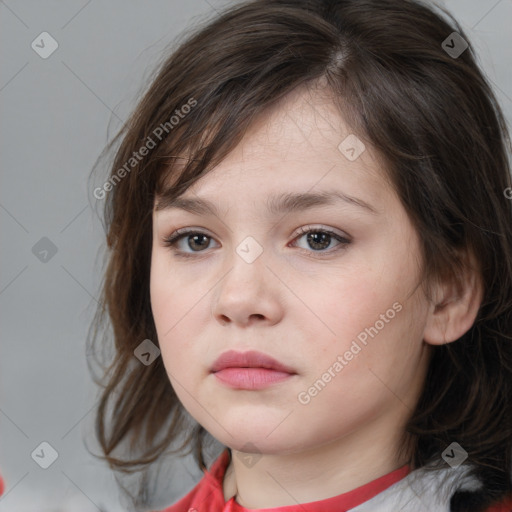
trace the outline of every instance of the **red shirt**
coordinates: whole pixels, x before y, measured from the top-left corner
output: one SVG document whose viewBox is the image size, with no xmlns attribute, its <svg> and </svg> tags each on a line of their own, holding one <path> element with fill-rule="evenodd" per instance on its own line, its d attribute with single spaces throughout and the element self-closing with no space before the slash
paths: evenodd
<svg viewBox="0 0 512 512">
<path fill-rule="evenodd" d="M 244 512 L 248 510 L 237 504 L 233 496 L 226 503 L 223 497 L 222 483 L 225 471 L 229 462 L 229 454 L 226 449 L 215 462 L 209 472 L 205 472 L 204 477 L 194 489 L 178 502 L 162 512 L 210 512 L 219 511 L 228 512 Z M 344 512 L 370 499 L 406 476 L 410 471 L 408 465 L 398 469 L 371 482 L 339 496 L 307 504 L 307 512 L 325 512 L 326 508 L 340 512 Z M 496 506 L 489 508 L 487 512 L 512 512 L 512 496 L 508 501 Z M 302 505 L 263 509 L 264 510 L 278 512 L 293 512 L 303 510 Z M 4 483 L 0 474 L 0 497 L 4 491 Z M 208 506 L 207 510 L 204 505 Z"/>
<path fill-rule="evenodd" d="M 308 512 L 325 512 L 329 510 L 340 512 L 346 512 L 364 503 L 406 477 L 410 472 L 410 467 L 406 465 L 353 490 L 334 497 L 305 504 L 262 509 L 247 509 L 237 503 L 234 497 L 225 502 L 223 492 L 223 480 L 230 458 L 227 448 L 221 454 L 208 471 L 204 471 L 204 476 L 194 489 L 176 503 L 160 512 L 256 512 L 260 510 L 268 512 L 303 512 L 306 505 Z M 490 508 L 487 512 L 512 512 L 512 497 L 508 502 Z"/>
</svg>

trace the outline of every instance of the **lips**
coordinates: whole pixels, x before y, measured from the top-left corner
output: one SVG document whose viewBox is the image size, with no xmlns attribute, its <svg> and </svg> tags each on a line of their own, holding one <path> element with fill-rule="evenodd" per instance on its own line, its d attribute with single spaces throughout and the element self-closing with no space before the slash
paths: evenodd
<svg viewBox="0 0 512 512">
<path fill-rule="evenodd" d="M 261 391 L 267 388 L 271 388 L 292 379 L 296 372 L 289 367 L 267 355 L 256 351 L 238 352 L 232 350 L 223 353 L 215 362 L 211 369 L 211 373 L 217 381 L 217 382 L 234 390 L 240 390 Z"/>
<path fill-rule="evenodd" d="M 297 374 L 294 370 L 269 356 L 263 353 L 255 351 L 239 352 L 231 350 L 230 351 L 224 352 L 214 363 L 211 369 L 212 374 L 213 373 L 224 370 L 228 368 L 261 368 L 289 374 Z"/>
</svg>

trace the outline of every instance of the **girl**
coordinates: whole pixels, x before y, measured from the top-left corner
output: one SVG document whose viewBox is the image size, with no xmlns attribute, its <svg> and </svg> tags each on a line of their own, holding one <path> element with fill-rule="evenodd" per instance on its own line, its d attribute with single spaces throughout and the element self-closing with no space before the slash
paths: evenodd
<svg viewBox="0 0 512 512">
<path fill-rule="evenodd" d="M 95 198 L 104 199 L 109 257 L 96 327 L 105 324 L 107 311 L 113 328 L 115 355 L 107 372 L 95 428 L 105 457 L 113 469 L 131 472 L 147 468 L 184 436 L 176 451 L 192 449 L 205 478 L 166 511 L 244 511 L 463 512 L 512 510 L 512 222 L 510 165 L 507 156 L 510 140 L 503 114 L 476 61 L 469 39 L 449 13 L 413 0 L 255 0 L 235 5 L 188 38 L 164 64 L 122 132 L 108 181 L 94 191 Z M 207 469 L 204 447 L 213 438 L 225 448 Z"/>
</svg>

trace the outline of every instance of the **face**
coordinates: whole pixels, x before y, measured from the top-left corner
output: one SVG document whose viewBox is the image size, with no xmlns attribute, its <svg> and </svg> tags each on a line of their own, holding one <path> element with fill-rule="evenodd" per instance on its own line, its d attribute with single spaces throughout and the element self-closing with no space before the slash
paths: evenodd
<svg viewBox="0 0 512 512">
<path fill-rule="evenodd" d="M 426 365 L 426 348 L 422 338 L 429 306 L 418 284 L 420 269 L 419 238 L 369 143 L 362 152 L 351 132 L 327 96 L 298 89 L 252 126 L 239 146 L 224 161 L 185 192 L 180 198 L 209 201 L 216 209 L 215 213 L 172 205 L 153 211 L 153 240 L 150 284 L 152 309 L 165 368 L 178 397 L 190 414 L 223 444 L 239 451 L 250 441 L 262 453 L 293 453 L 352 438 L 395 435 L 412 410 L 423 383 Z M 212 367 L 219 356 L 230 349 L 239 352 L 258 351 L 285 365 L 287 372 L 234 369 L 213 374 Z M 324 199 L 281 202 L 284 194 L 325 194 Z M 180 236 L 172 247 L 164 241 L 180 228 Z"/>
</svg>

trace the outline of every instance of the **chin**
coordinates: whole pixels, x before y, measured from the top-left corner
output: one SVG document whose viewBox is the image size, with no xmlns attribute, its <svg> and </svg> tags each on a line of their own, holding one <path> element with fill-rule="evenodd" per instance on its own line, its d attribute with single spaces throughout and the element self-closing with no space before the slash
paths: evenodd
<svg viewBox="0 0 512 512">
<path fill-rule="evenodd" d="M 288 428 L 279 432 L 273 431 L 266 423 L 263 429 L 254 425 L 240 425 L 235 429 L 224 423 L 226 430 L 234 435 L 230 436 L 227 432 L 217 425 L 211 430 L 205 427 L 220 443 L 236 451 L 251 453 L 276 454 L 292 453 L 300 449 L 301 440 L 298 440 L 292 430 Z"/>
</svg>

